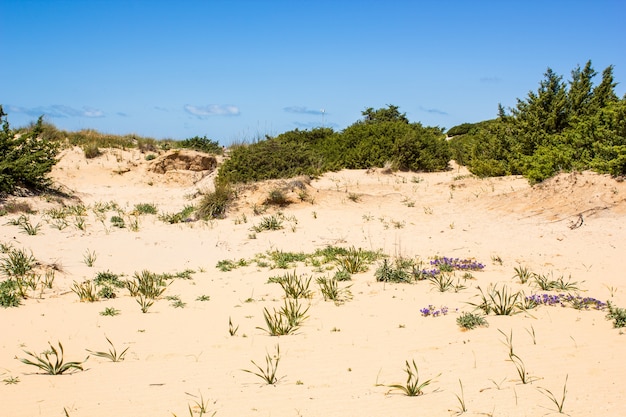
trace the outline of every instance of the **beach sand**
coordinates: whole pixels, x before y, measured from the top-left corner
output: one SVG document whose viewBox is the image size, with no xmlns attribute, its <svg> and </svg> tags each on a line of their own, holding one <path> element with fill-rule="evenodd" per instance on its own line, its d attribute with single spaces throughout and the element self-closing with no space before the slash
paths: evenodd
<svg viewBox="0 0 626 417">
<path fill-rule="evenodd" d="M 1 217 L 0 243 L 31 252 L 43 268 L 56 268 L 52 289 L 31 292 L 18 308 L 1 308 L 0 388 L 1 416 L 180 416 L 201 413 L 197 403 L 206 402 L 209 416 L 336 416 L 455 415 L 462 408 L 457 396 L 463 396 L 468 416 L 556 416 L 556 406 L 540 388 L 549 389 L 559 401 L 567 378 L 564 412 L 571 416 L 626 415 L 623 381 L 626 376 L 626 337 L 606 317 L 606 312 L 545 305 L 510 316 L 486 316 L 489 326 L 463 332 L 455 321 L 493 284 L 529 295 L 546 293 L 529 282 L 521 284 L 514 271 L 517 266 L 577 285 L 575 293 L 626 307 L 626 279 L 622 262 L 626 255 L 626 183 L 590 172 L 561 174 L 533 188 L 520 176 L 478 179 L 461 166 L 442 173 L 387 173 L 382 170 L 344 170 L 297 183 L 305 188 L 290 194 L 293 204 L 258 214 L 270 190 L 287 182 L 273 181 L 240 188 L 237 201 L 225 219 L 168 224 L 155 215 L 139 215 L 138 229 L 112 227 L 109 211 L 102 223 L 91 209 L 96 203 L 116 202 L 130 222 L 135 204 L 153 203 L 161 213 L 173 213 L 199 201 L 201 192 L 211 191 L 215 172 L 171 171 L 161 175 L 151 171 L 144 155 L 137 151 L 107 150 L 99 157 L 87 160 L 79 149 L 66 150 L 51 174 L 55 184 L 73 196 L 62 203 L 87 205 L 86 230 L 80 230 L 72 216 L 62 231 L 52 226 L 44 212 L 60 205 L 56 197 L 24 197 L 38 212 L 29 216 L 31 224 L 41 223 L 39 234 L 29 236 L 7 222 L 20 214 Z M 429 263 L 436 257 L 472 259 L 486 266 L 465 280 L 461 271 L 454 272 L 464 290 L 440 292 L 427 280 L 410 284 L 377 282 L 374 275 L 382 260 L 340 285 L 349 285 L 353 298 L 339 305 L 323 299 L 315 277 L 334 275 L 334 265 L 293 264 L 284 269 L 261 266 L 252 260 L 271 251 L 312 253 L 329 245 L 383 252 L 392 260 L 402 257 Z M 146 314 L 124 288 L 115 299 L 81 303 L 71 284 L 94 278 L 98 272 L 110 271 L 127 279 L 144 270 L 173 274 L 191 269 L 190 279 L 175 278 Z M 263 312 L 283 306 L 284 290 L 267 279 L 293 272 L 312 279 L 308 316 L 296 334 L 277 337 L 267 335 Z M 114 362 L 91 354 L 82 371 L 52 376 L 17 360 L 62 342 L 66 360 L 83 361 L 91 351 L 108 351 L 107 337 L 119 352 L 128 348 L 124 361 Z M 420 381 L 432 380 L 421 396 L 409 397 L 387 385 L 406 383 L 405 361 L 418 365 Z M 278 384 L 268 385 L 247 370 L 258 371 L 251 360 L 265 369 L 266 354 L 273 355 L 279 345 Z M 254 232 L 252 228 L 278 211 L 284 217 L 282 230 Z M 505 342 L 512 335 L 513 350 L 525 367 L 527 383 L 522 383 Z M 222 260 L 246 260 L 248 264 L 225 272 L 215 267 Z M 430 305 L 449 309 L 446 315 L 424 317 L 419 310 Z M 101 316 L 106 307 L 119 310 L 119 316 Z M 178 296 L 184 307 L 175 307 L 166 297 Z M 90 253 L 97 256 L 91 268 L 84 261 Z M 235 336 L 229 335 L 229 319 L 237 329 Z"/>
</svg>

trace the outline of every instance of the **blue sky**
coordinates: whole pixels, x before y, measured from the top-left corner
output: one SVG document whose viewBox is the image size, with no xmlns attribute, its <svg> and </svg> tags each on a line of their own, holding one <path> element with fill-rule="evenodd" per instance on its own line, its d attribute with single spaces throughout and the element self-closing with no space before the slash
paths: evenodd
<svg viewBox="0 0 626 417">
<path fill-rule="evenodd" d="M 308 129 L 324 125 L 340 130 L 360 119 L 363 109 L 398 105 L 411 121 L 448 128 L 464 122 L 475 122 L 496 117 L 498 102 L 508 107 L 537 87 L 548 66 L 568 79 L 572 69 L 590 59 L 598 73 L 613 64 L 618 96 L 626 93 L 626 23 L 626 2 L 621 0 L 571 1 L 451 1 L 231 0 L 182 1 L 136 0 L 0 0 L 0 43 L 2 54 L 0 69 L 0 100 L 12 126 L 23 126 L 43 115 L 46 120 L 65 130 L 94 129 L 106 133 L 180 139 L 204 135 L 226 145 L 296 129 Z"/>
</svg>

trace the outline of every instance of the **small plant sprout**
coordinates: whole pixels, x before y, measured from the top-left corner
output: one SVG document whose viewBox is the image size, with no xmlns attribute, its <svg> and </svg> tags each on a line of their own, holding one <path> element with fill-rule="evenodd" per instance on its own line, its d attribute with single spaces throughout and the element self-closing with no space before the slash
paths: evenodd
<svg viewBox="0 0 626 417">
<path fill-rule="evenodd" d="M 60 375 L 66 372 L 74 370 L 83 370 L 82 364 L 87 360 L 87 358 L 81 362 L 74 361 L 65 363 L 63 354 L 64 352 L 62 344 L 58 341 L 58 349 L 49 342 L 50 349 L 38 355 L 32 352 L 24 351 L 28 356 L 34 359 L 34 361 L 28 358 L 20 358 L 19 360 L 25 364 L 34 366 L 38 368 L 46 374 L 51 375 Z"/>
<path fill-rule="evenodd" d="M 84 261 L 85 264 L 89 267 L 93 267 L 94 264 L 97 258 L 97 255 L 95 251 L 90 251 L 88 248 L 87 250 L 83 257 Z"/>
<path fill-rule="evenodd" d="M 515 272 L 514 278 L 518 278 L 520 283 L 523 284 L 527 283 L 530 278 L 531 278 L 533 274 L 532 273 L 527 267 L 521 265 L 514 268 Z"/>
<path fill-rule="evenodd" d="M 505 339 L 503 342 L 504 345 L 508 347 L 509 351 L 508 355 L 509 357 L 509 361 L 514 364 L 520 380 L 523 384 L 527 384 L 535 380 L 536 378 L 531 377 L 526 370 L 525 365 L 523 361 L 518 355 L 514 353 L 512 341 L 513 336 L 512 331 L 508 335 L 498 328 L 498 331 L 503 335 Z"/>
<path fill-rule="evenodd" d="M 251 374 L 255 375 L 263 380 L 266 384 L 270 385 L 274 385 L 280 380 L 277 376 L 277 370 L 280 359 L 280 350 L 279 345 L 276 345 L 276 352 L 273 356 L 267 353 L 265 358 L 266 364 L 265 369 L 258 365 L 258 364 L 251 360 L 251 362 L 258 370 L 251 370 L 243 369 L 243 371 Z"/>
<path fill-rule="evenodd" d="M 231 317 L 229 317 L 229 332 L 230 336 L 235 336 L 239 328 L 239 326 L 234 326 L 232 322 Z"/>
<path fill-rule="evenodd" d="M 458 411 L 455 414 L 460 415 L 468 411 L 467 410 L 467 409 L 464 396 L 464 392 L 463 385 L 460 379 L 459 378 L 460 392 L 460 396 L 459 394 L 455 394 L 456 397 L 459 403 Z"/>
<path fill-rule="evenodd" d="M 206 416 L 204 415 L 211 417 L 215 416 L 217 412 L 213 412 L 212 414 L 207 414 L 210 412 L 208 408 L 210 402 L 209 400 L 205 400 L 201 393 L 199 400 L 194 400 L 193 408 L 190 403 L 188 405 L 189 417 L 195 417 L 197 414 L 199 417 Z M 174 417 L 178 417 L 176 414 L 172 413 Z M 192 394 L 187 393 L 188 395 Z"/>
<path fill-rule="evenodd" d="M 405 363 L 405 371 L 407 375 L 407 380 L 405 384 L 392 384 L 386 386 L 393 390 L 397 390 L 401 391 L 404 395 L 409 396 L 419 396 L 424 394 L 423 389 L 429 385 L 433 382 L 434 378 L 432 378 L 422 382 L 420 382 L 419 377 L 419 371 L 417 366 L 414 360 L 412 362 L 412 367 L 407 360 Z"/>
<path fill-rule="evenodd" d="M 556 410 L 560 413 L 564 414 L 563 409 L 567 393 L 567 387 L 568 375 L 566 375 L 565 382 L 563 388 L 563 393 L 561 399 L 562 400 L 558 400 L 554 394 L 549 390 L 545 388 L 540 387 L 538 388 L 539 392 L 545 396 L 556 406 Z"/>
<path fill-rule="evenodd" d="M 118 354 L 113 344 L 109 338 L 105 336 L 107 341 L 111 347 L 109 348 L 108 352 L 92 351 L 88 349 L 87 350 L 89 353 L 95 356 L 105 358 L 110 360 L 113 362 L 119 362 L 123 361 L 126 354 L 129 348 L 128 347 Z"/>
<path fill-rule="evenodd" d="M 99 313 L 102 316 L 116 316 L 120 314 L 120 310 L 116 309 L 112 307 L 107 307 L 106 309 Z"/>
</svg>

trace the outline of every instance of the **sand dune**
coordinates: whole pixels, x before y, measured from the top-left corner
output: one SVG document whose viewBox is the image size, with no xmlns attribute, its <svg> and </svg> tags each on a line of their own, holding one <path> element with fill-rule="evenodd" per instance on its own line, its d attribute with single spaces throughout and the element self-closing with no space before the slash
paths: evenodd
<svg viewBox="0 0 626 417">
<path fill-rule="evenodd" d="M 168 224 L 155 215 L 138 216 L 138 230 L 112 227 L 109 211 L 101 222 L 91 208 L 98 203 L 115 202 L 127 217 L 137 203 L 153 203 L 161 213 L 174 213 L 199 200 L 199 192 L 211 190 L 214 171 L 186 171 L 152 172 L 142 153 L 114 150 L 87 161 L 79 149 L 67 150 L 51 175 L 57 185 L 75 197 L 61 202 L 87 205 L 86 230 L 80 230 L 71 216 L 62 231 L 52 226 L 46 211 L 61 204 L 56 198 L 26 197 L 37 213 L 29 216 L 32 224 L 41 223 L 39 234 L 29 236 L 7 222 L 20 216 L 14 213 L 1 218 L 0 243 L 30 250 L 41 266 L 56 267 L 54 285 L 41 293 L 32 290 L 19 308 L 0 309 L 2 336 L 0 342 L 1 416 L 154 416 L 189 415 L 188 405 L 198 416 L 201 397 L 216 416 L 333 416 L 454 415 L 460 408 L 461 383 L 468 416 L 520 416 L 557 415 L 555 405 L 538 388 L 547 388 L 560 400 L 567 376 L 567 393 L 563 411 L 572 416 L 625 415 L 623 379 L 626 371 L 624 336 L 601 311 L 544 305 L 512 316 L 486 316 L 490 326 L 462 332 L 456 321 L 491 283 L 529 294 L 546 292 L 515 278 L 515 266 L 577 283 L 578 294 L 626 307 L 626 284 L 622 262 L 626 249 L 626 184 L 591 172 L 563 174 L 532 188 L 522 177 L 477 179 L 461 166 L 442 173 L 386 173 L 381 170 L 334 171 L 292 189 L 293 204 L 258 214 L 270 190 L 287 182 L 274 181 L 240 188 L 237 202 L 226 219 Z M 439 293 L 430 282 L 378 283 L 374 275 L 380 260 L 341 286 L 351 285 L 352 299 L 339 305 L 323 299 L 314 277 L 333 275 L 335 265 L 294 264 L 285 269 L 267 267 L 252 260 L 271 251 L 312 253 L 329 245 L 383 252 L 392 259 L 401 257 L 428 262 L 438 256 L 477 260 L 486 266 L 466 281 L 458 270 L 454 276 L 467 288 Z M 190 279 L 174 279 L 145 315 L 125 289 L 113 299 L 81 303 L 71 285 L 108 270 L 128 279 L 141 270 L 172 274 L 191 269 Z M 312 277 L 308 316 L 297 334 L 272 338 L 264 331 L 263 308 L 277 309 L 283 304 L 284 290 L 267 279 L 293 272 Z M 27 357 L 24 351 L 40 352 L 61 341 L 67 360 L 82 361 L 92 351 L 108 350 L 107 336 L 119 351 L 128 348 L 125 360 L 117 363 L 92 355 L 84 364 L 85 370 L 57 376 L 39 374 L 37 369 L 15 359 Z M 387 386 L 406 383 L 405 362 L 415 360 L 422 380 L 434 379 L 421 396 L 411 398 Z M 279 382 L 270 386 L 243 369 L 256 370 L 251 360 L 265 368 L 265 356 L 280 345 Z M 284 218 L 282 230 L 254 232 L 252 227 L 279 210 Z M 515 353 L 524 363 L 529 383 L 522 384 L 504 339 L 511 334 Z M 250 264 L 228 271 L 216 269 L 218 261 L 244 259 Z M 430 305 L 449 308 L 447 315 L 424 317 L 419 310 Z M 109 307 L 121 313 L 112 317 L 99 314 Z M 86 255 L 97 255 L 93 267 L 86 266 Z M 238 329 L 234 337 L 229 334 L 229 319 Z M 178 296 L 180 308 L 164 297 Z"/>
</svg>

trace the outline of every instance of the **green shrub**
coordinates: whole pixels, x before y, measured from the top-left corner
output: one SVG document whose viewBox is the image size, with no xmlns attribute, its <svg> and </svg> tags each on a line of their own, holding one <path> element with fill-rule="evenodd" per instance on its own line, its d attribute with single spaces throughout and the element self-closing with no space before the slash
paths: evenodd
<svg viewBox="0 0 626 417">
<path fill-rule="evenodd" d="M 157 214 L 157 208 L 154 204 L 150 203 L 138 203 L 140 204 L 136 204 L 133 211 L 139 214 Z"/>
<path fill-rule="evenodd" d="M 47 176 L 56 162 L 58 147 L 57 143 L 50 140 L 44 134 L 44 128 L 42 116 L 29 130 L 19 133 L 11 130 L 2 107 L 0 105 L 0 121 L 2 125 L 0 132 L 0 179 L 0 193 L 12 193 L 19 186 L 35 189 L 44 189 L 50 185 L 50 181 Z"/>
<path fill-rule="evenodd" d="M 101 153 L 97 143 L 93 142 L 91 142 L 82 146 L 86 159 L 92 159 L 97 157 L 101 155 Z"/>
<path fill-rule="evenodd" d="M 202 137 L 196 136 L 177 142 L 177 147 L 182 148 L 190 149 L 207 153 L 222 155 L 223 150 L 219 143 L 210 139 L 205 136 Z"/>
</svg>

